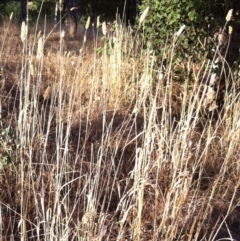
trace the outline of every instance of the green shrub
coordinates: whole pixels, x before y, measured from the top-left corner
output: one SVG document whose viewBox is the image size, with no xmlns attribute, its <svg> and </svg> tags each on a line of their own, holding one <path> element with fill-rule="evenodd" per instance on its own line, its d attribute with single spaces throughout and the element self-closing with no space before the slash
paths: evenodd
<svg viewBox="0 0 240 241">
<path fill-rule="evenodd" d="M 14 131 L 13 128 L 10 127 L 4 128 L 1 124 L 0 129 L 0 169 L 1 169 L 7 166 L 12 163 L 15 158 L 16 147 Z"/>
<path fill-rule="evenodd" d="M 174 33 L 183 25 L 186 25 L 184 36 L 179 38 L 176 47 L 177 58 L 189 60 L 196 62 L 200 61 L 210 53 L 213 46 L 213 42 L 212 40 L 215 32 L 224 25 L 227 8 L 231 5 L 226 5 L 224 0 L 220 0 L 205 1 L 201 0 L 171 0 L 173 1 L 165 0 L 158 1 L 154 0 L 143 0 L 139 8 L 141 12 L 148 6 L 150 7 L 148 16 L 144 22 L 143 27 L 145 41 L 151 44 L 153 48 L 162 59 L 162 50 L 167 47 L 171 51 Z"/>
</svg>

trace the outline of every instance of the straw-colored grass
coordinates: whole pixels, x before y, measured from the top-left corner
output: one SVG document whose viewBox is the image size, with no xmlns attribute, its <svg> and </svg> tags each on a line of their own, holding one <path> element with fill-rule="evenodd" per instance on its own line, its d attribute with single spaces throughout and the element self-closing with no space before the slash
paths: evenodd
<svg viewBox="0 0 240 241">
<path fill-rule="evenodd" d="M 132 34 L 131 30 L 117 25 L 114 33 L 107 32 L 103 36 L 99 29 L 78 32 L 77 40 L 70 40 L 60 31 L 43 28 L 41 36 L 35 29 L 28 29 L 28 34 L 24 39 L 17 27 L 5 24 L 1 28 L 0 47 L 0 64 L 3 69 L 1 84 L 0 106 L 1 110 L 1 133 L 9 126 L 14 130 L 14 136 L 6 146 L 4 137 L 0 140 L 2 156 L 9 154 L 9 162 L 1 164 L 0 175 L 0 240 L 110 240 L 153 240 L 158 241 L 169 240 L 240 240 L 240 187 L 240 155 L 239 151 L 240 137 L 240 103 L 237 83 L 235 79 L 229 79 L 234 84 L 225 90 L 225 96 L 217 110 L 209 111 L 205 104 L 209 91 L 206 81 L 210 76 L 210 63 L 202 65 L 195 74 L 195 81 L 190 83 L 187 78 L 184 84 L 176 82 L 171 66 L 160 67 L 156 62 L 153 50 L 143 48 L 139 37 Z M 168 59 L 174 59 L 174 48 L 171 55 Z"/>
</svg>

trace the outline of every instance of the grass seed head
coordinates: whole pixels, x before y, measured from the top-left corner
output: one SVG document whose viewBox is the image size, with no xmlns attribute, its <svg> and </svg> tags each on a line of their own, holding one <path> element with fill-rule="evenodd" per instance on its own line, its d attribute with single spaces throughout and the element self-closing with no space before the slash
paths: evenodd
<svg viewBox="0 0 240 241">
<path fill-rule="evenodd" d="M 37 39 L 39 39 L 41 36 L 42 35 L 41 30 L 40 30 L 37 35 Z"/>
<path fill-rule="evenodd" d="M 13 12 L 11 12 L 9 19 L 11 21 L 13 14 Z"/>
<path fill-rule="evenodd" d="M 226 17 L 226 21 L 229 22 L 232 18 L 233 9 L 230 9 L 228 12 L 227 16 Z"/>
<path fill-rule="evenodd" d="M 62 30 L 60 38 L 60 42 L 61 41 L 63 40 L 65 35 L 65 32 L 66 31 Z"/>
<path fill-rule="evenodd" d="M 25 41 L 27 37 L 28 32 L 28 28 L 25 22 L 26 21 L 23 21 L 21 27 L 21 41 L 24 42 L 25 42 Z"/>
<path fill-rule="evenodd" d="M 176 38 L 177 37 L 181 35 L 186 26 L 184 25 L 182 25 L 180 29 L 175 33 Z"/>
<path fill-rule="evenodd" d="M 69 10 L 71 11 L 75 11 L 73 10 L 79 9 L 77 7 L 73 7 Z"/>
<path fill-rule="evenodd" d="M 102 32 L 104 36 L 105 34 L 106 36 L 107 32 L 106 22 L 103 22 L 102 25 Z"/>
<path fill-rule="evenodd" d="M 52 87 L 48 86 L 45 91 L 43 95 L 44 100 L 48 99 L 51 93 L 51 88 Z"/>
<path fill-rule="evenodd" d="M 143 12 L 140 17 L 139 21 L 140 25 L 145 19 L 149 11 L 149 5 Z"/>
<path fill-rule="evenodd" d="M 35 72 L 34 69 L 34 65 L 32 63 L 30 66 L 30 72 L 31 76 L 34 76 Z"/>
<path fill-rule="evenodd" d="M 97 19 L 97 28 L 101 27 L 100 26 L 100 16 L 98 16 Z"/>
<path fill-rule="evenodd" d="M 85 27 L 86 31 L 89 27 L 90 25 L 90 16 L 89 16 L 86 23 Z"/>
<path fill-rule="evenodd" d="M 37 57 L 37 59 L 41 59 L 43 56 L 44 47 L 43 46 L 43 39 L 41 36 L 38 41 Z"/>
</svg>

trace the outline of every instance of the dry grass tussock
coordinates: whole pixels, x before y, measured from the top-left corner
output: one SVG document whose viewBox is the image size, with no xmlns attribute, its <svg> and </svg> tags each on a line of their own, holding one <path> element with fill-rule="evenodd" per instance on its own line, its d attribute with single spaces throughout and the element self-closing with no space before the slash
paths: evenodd
<svg viewBox="0 0 240 241">
<path fill-rule="evenodd" d="M 7 24 L 1 27 L 0 48 L 1 81 L 0 92 L 1 131 L 0 188 L 0 236 L 1 240 L 153 240 L 235 240 L 240 240 L 240 164 L 239 160 L 240 128 L 240 104 L 237 80 L 231 79 L 233 86 L 225 90 L 225 95 L 220 108 L 211 112 L 203 104 L 207 97 L 208 89 L 206 80 L 210 74 L 209 68 L 201 68 L 192 83 L 187 80 L 181 84 L 174 81 L 174 75 L 168 65 L 163 69 L 155 60 L 154 52 L 149 49 L 143 49 L 139 38 L 133 35 L 130 30 L 116 25 L 116 32 L 104 36 L 95 30 L 94 34 L 79 33 L 76 40 L 69 40 L 58 31 L 44 30 L 39 34 L 33 27 L 21 41 L 20 30 L 16 27 Z M 170 58 L 174 59 L 174 50 Z"/>
</svg>

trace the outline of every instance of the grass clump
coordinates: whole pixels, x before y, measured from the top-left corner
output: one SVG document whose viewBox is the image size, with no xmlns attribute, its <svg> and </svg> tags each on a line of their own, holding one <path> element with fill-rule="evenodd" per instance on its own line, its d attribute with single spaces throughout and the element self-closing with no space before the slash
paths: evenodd
<svg viewBox="0 0 240 241">
<path fill-rule="evenodd" d="M 116 23 L 114 33 L 108 32 L 101 41 L 101 33 L 93 29 L 93 35 L 88 23 L 87 29 L 80 29 L 76 40 L 70 40 L 60 31 L 44 26 L 41 37 L 34 33 L 40 29 L 28 29 L 27 37 L 21 40 L 19 31 L 15 26 L 1 27 L 4 33 L 0 39 L 2 45 L 1 64 L 3 68 L 1 93 L 2 119 L 15 130 L 14 140 L 16 144 L 12 164 L 9 168 L 0 170 L 0 189 L 5 191 L 0 193 L 0 235 L 3 240 L 58 240 L 196 240 L 239 239 L 239 170 L 239 109 L 240 105 L 237 83 L 225 88 L 224 99 L 217 99 L 218 93 L 214 88 L 216 99 L 206 101 L 210 94 L 208 79 L 212 76 L 211 61 L 202 63 L 196 71 L 192 62 L 185 63 L 188 69 L 194 72 L 195 81 L 189 82 L 187 77 L 180 82 L 176 81 L 172 70 L 175 56 L 174 48 L 168 54 L 169 62 L 165 65 L 157 63 L 153 49 L 143 49 L 139 36 L 133 36 L 131 29 Z M 216 101 L 217 108 L 212 109 L 205 103 Z M 231 75 L 224 80 L 235 82 Z M 5 34 L 9 35 L 8 42 L 4 41 Z"/>
</svg>

